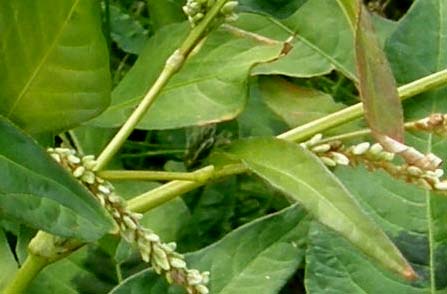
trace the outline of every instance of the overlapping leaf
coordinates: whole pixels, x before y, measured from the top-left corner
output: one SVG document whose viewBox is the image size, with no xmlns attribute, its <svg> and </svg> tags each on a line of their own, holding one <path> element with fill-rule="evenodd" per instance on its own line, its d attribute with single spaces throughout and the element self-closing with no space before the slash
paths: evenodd
<svg viewBox="0 0 447 294">
<path fill-rule="evenodd" d="M 308 227 L 308 223 L 305 212 L 294 205 L 280 212 L 261 218 L 238 229 L 229 234 L 220 241 L 200 251 L 187 255 L 188 264 L 193 268 L 210 271 L 210 293 L 219 294 L 228 294 L 232 293 L 249 294 L 255 293 L 264 294 L 270 294 L 277 293 L 286 282 L 289 277 L 303 260 L 303 248 Z M 152 271 L 146 270 L 131 277 L 112 291 L 111 294 L 126 293 L 168 293 L 167 284 Z M 172 287 L 169 293 L 177 293 Z M 180 289 L 179 293 L 184 293 Z"/>
<path fill-rule="evenodd" d="M 385 274 L 368 260 L 363 259 L 361 253 L 342 249 L 345 245 L 332 234 L 327 235 L 323 231 L 315 232 L 311 237 L 314 247 L 308 253 L 307 287 L 313 293 L 325 293 L 327 288 L 341 288 L 341 293 L 361 291 L 370 292 L 395 293 L 444 293 L 447 288 L 447 280 L 445 274 L 447 262 L 446 252 L 447 248 L 447 198 L 434 193 L 430 193 L 404 183 L 400 183 L 381 172 L 371 173 L 361 169 L 350 170 L 340 169 L 337 174 L 356 197 L 362 205 L 387 232 L 415 268 L 420 278 L 410 285 L 395 277 Z M 387 42 L 388 57 L 397 80 L 401 84 L 407 83 L 447 67 L 447 26 L 445 20 L 447 16 L 447 0 L 417 0 L 408 13 L 400 22 L 396 30 Z M 430 91 L 405 103 L 405 112 L 409 120 L 421 118 L 433 112 L 447 112 L 447 104 L 445 100 L 447 89 L 442 89 Z M 422 151 L 433 152 L 443 158 L 447 157 L 447 145 L 445 139 L 419 133 L 406 133 L 407 143 L 413 145 Z"/>
<path fill-rule="evenodd" d="M 278 77 L 259 77 L 259 86 L 265 102 L 271 110 L 279 116 L 292 128 L 322 117 L 343 108 L 343 105 L 334 101 L 331 96 L 327 94 L 314 89 L 298 86 L 283 79 Z"/>
<path fill-rule="evenodd" d="M 107 49 L 102 35 L 98 3 L 96 1 L 82 0 L 44 1 L 34 2 L 19 0 L 17 1 L 0 1 L 0 34 L 2 38 L 2 45 L 0 49 L 0 113 L 30 132 L 39 133 L 66 129 L 93 117 L 99 113 L 109 104 L 110 80 Z"/>
<path fill-rule="evenodd" d="M 176 128 L 194 125 L 200 125 L 232 119 L 240 113 L 244 107 L 248 88 L 247 81 L 250 69 L 256 63 L 270 60 L 278 56 L 282 48 L 282 43 L 264 44 L 256 40 L 247 38 L 238 38 L 226 31 L 220 30 L 209 35 L 200 51 L 189 60 L 185 66 L 171 81 L 165 88 L 157 99 L 153 106 L 137 127 L 143 129 L 163 129 Z M 168 26 L 161 30 L 151 39 L 134 67 L 113 92 L 111 107 L 102 115 L 93 122 L 97 125 L 106 127 L 117 126 L 123 123 L 139 101 L 141 100 L 160 72 L 167 58 L 178 46 L 183 39 L 187 30 L 187 24 Z M 254 21 L 263 19 L 260 17 L 252 16 Z M 171 115 L 174 110 L 176 115 Z"/>
<path fill-rule="evenodd" d="M 286 55 L 271 63 L 258 65 L 253 72 L 256 74 L 279 74 L 297 77 L 311 77 L 325 74 L 335 69 L 339 71 L 352 80 L 356 80 L 356 73 L 353 53 L 354 49 L 353 34 L 351 27 L 342 10 L 338 5 L 336 1 L 316 0 L 309 0 L 292 15 L 279 23 L 282 25 L 273 25 L 261 27 L 257 32 L 275 39 L 283 41 L 292 36 L 295 36 L 291 42 L 293 49 Z"/>
<path fill-rule="evenodd" d="M 274 1 L 264 0 L 239 0 L 241 11 L 247 11 L 259 13 L 268 14 L 279 18 L 283 18 L 287 17 L 292 14 L 302 5 L 309 0 L 278 0 Z"/>
<path fill-rule="evenodd" d="M 5 119 L 0 116 L 0 218 L 12 219 L 37 229 L 41 229 L 61 236 L 78 238 L 86 240 L 94 240 L 100 237 L 112 229 L 112 222 L 107 213 L 87 190 L 83 187 L 30 138 Z"/>
<path fill-rule="evenodd" d="M 414 274 L 411 268 L 398 250 L 381 229 L 363 211 L 346 188 L 328 171 L 318 159 L 295 144 L 275 139 L 252 139 L 242 141 L 233 145 L 229 152 L 244 162 L 248 168 L 275 187 L 303 205 L 315 219 L 336 231 L 347 239 L 364 252 L 386 267 L 411 279 Z"/>
<path fill-rule="evenodd" d="M 358 10 L 358 19 L 356 25 L 356 37 L 355 42 L 356 58 L 359 82 L 359 88 L 365 112 L 365 116 L 374 135 L 380 142 L 383 136 L 388 136 L 402 143 L 404 130 L 403 123 L 403 112 L 395 80 L 385 54 L 381 48 L 373 27 L 371 18 L 365 7 L 360 2 Z"/>
</svg>

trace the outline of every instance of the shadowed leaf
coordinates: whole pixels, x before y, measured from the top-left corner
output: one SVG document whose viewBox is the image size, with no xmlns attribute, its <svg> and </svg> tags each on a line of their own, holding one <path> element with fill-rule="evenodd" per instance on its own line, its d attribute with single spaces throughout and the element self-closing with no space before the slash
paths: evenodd
<svg viewBox="0 0 447 294">
<path fill-rule="evenodd" d="M 23 223 L 33 228 L 40 229 L 65 237 L 73 237 L 86 240 L 96 240 L 112 229 L 112 222 L 110 217 L 107 213 L 87 190 L 83 187 L 40 147 L 28 136 L 23 133 L 5 119 L 0 116 L 0 217 Z"/>
</svg>

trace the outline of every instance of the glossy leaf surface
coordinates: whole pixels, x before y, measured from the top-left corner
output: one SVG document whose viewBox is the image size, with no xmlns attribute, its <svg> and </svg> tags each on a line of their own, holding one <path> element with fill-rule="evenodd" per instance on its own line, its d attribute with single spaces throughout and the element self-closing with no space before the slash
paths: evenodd
<svg viewBox="0 0 447 294">
<path fill-rule="evenodd" d="M 98 3 L 96 1 L 82 0 L 45 1 L 33 2 L 21 0 L 17 1 L 0 1 L 0 34 L 2 38 L 2 45 L 0 49 L 0 114 L 8 118 L 29 132 L 38 133 L 64 130 L 81 123 L 97 115 L 109 104 L 110 94 L 110 78 L 107 48 L 102 34 Z"/>
</svg>

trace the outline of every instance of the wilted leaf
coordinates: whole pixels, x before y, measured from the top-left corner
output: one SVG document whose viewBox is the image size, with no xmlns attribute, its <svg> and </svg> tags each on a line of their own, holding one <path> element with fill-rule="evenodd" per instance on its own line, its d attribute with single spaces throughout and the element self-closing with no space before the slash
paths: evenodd
<svg viewBox="0 0 447 294">
<path fill-rule="evenodd" d="M 36 1 L 17 0 L 17 1 L 0 1 L 0 34 L 2 38 L 2 45 L 0 49 L 0 113 L 31 133 L 40 133 L 68 129 L 97 115 L 109 104 L 110 84 L 109 62 L 107 48 L 102 33 L 98 2 L 88 0 Z"/>
<path fill-rule="evenodd" d="M 350 241 L 368 255 L 387 268 L 399 273 L 408 278 L 414 277 L 413 271 L 399 251 L 380 228 L 363 211 L 350 193 L 324 165 L 313 155 L 295 144 L 276 139 L 253 139 L 237 142 L 230 148 L 229 152 L 242 160 L 248 168 L 275 187 L 304 206 L 315 219 L 336 231 Z"/>
<path fill-rule="evenodd" d="M 37 229 L 41 229 L 57 235 L 72 237 L 88 240 L 94 240 L 100 237 L 112 229 L 112 222 L 110 217 L 107 213 L 87 190 L 82 186 L 28 136 L 23 133 L 5 119 L 0 117 L 0 179 L 0 217 L 15 220 Z"/>
</svg>

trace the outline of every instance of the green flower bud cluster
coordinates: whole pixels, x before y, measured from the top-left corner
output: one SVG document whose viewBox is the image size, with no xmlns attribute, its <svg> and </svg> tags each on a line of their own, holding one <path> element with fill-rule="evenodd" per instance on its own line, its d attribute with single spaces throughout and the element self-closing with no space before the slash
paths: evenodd
<svg viewBox="0 0 447 294">
<path fill-rule="evenodd" d="M 193 27 L 197 25 L 205 16 L 210 9 L 216 4 L 216 0 L 188 0 L 184 7 L 183 5 L 183 10 L 187 16 L 189 21 Z M 238 1 L 227 1 L 221 9 L 219 17 L 223 18 L 227 22 L 233 21 L 237 19 L 237 14 L 234 12 L 236 7 L 238 6 Z"/>
<path fill-rule="evenodd" d="M 209 272 L 200 273 L 199 271 L 192 269 L 188 269 L 183 255 L 176 252 L 176 244 L 172 242 L 167 244 L 161 242 L 160 237 L 152 231 L 142 226 L 139 221 L 143 215 L 130 211 L 126 206 L 125 201 L 115 193 L 112 184 L 97 176 L 93 170 L 96 164 L 94 156 L 90 155 L 79 157 L 74 150 L 65 148 L 49 148 L 48 151 L 50 155 L 84 185 L 110 214 L 116 222 L 121 236 L 128 242 L 135 245 L 140 253 L 143 261 L 150 263 L 154 270 L 159 274 L 164 274 L 168 282 L 181 285 L 186 289 L 189 294 L 208 294 L 209 291 L 206 285 L 209 280 Z"/>
</svg>

